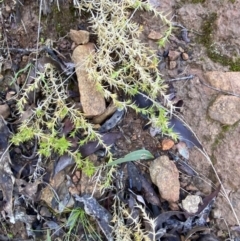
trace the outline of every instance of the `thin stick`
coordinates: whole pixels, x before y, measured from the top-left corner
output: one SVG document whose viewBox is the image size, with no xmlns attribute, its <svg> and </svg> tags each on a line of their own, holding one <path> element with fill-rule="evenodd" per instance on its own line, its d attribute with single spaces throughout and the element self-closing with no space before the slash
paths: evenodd
<svg viewBox="0 0 240 241">
<path fill-rule="evenodd" d="M 21 22 L 23 27 L 26 34 L 28 34 L 27 30 L 24 23 L 22 19 L 21 18 Z"/>
<path fill-rule="evenodd" d="M 199 78 L 200 83 L 205 86 L 216 91 L 226 94 L 238 97 L 240 97 L 240 95 L 238 94 L 233 93 L 235 92 L 231 92 L 216 88 L 206 83 L 205 83 Z"/>
<path fill-rule="evenodd" d="M 188 75 L 190 76 L 181 77 L 173 79 L 167 80 L 167 82 L 173 82 L 183 80 L 189 80 L 194 78 L 194 75 Z"/>
</svg>

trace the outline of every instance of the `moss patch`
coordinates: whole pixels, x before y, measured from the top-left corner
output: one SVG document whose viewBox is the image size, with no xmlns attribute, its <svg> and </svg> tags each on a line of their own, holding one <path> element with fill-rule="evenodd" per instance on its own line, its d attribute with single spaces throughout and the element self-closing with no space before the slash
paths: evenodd
<svg viewBox="0 0 240 241">
<path fill-rule="evenodd" d="M 213 152 L 222 141 L 225 137 L 226 133 L 233 130 L 238 126 L 239 122 L 238 120 L 235 124 L 231 125 L 222 125 L 221 131 L 220 132 L 216 137 L 214 143 L 212 145 L 212 150 Z"/>
<path fill-rule="evenodd" d="M 230 71 L 240 71 L 240 58 L 236 58 L 235 60 L 232 60 L 230 57 L 222 55 L 221 54 L 216 52 L 212 47 L 212 37 L 215 23 L 217 18 L 217 14 L 215 13 L 211 13 L 203 22 L 202 27 L 202 31 L 204 34 L 205 35 L 201 35 L 198 39 L 198 42 L 202 44 L 206 47 L 208 57 L 213 61 L 221 64 L 224 66 L 229 66 Z"/>
</svg>

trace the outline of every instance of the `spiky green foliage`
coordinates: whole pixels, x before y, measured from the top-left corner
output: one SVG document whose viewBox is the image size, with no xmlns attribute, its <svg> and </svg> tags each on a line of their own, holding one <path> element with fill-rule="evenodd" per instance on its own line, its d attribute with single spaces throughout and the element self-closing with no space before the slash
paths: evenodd
<svg viewBox="0 0 240 241">
<path fill-rule="evenodd" d="M 104 145 L 101 140 L 100 135 L 93 129 L 93 125 L 86 120 L 84 116 L 72 103 L 68 101 L 67 88 L 66 80 L 61 77 L 51 64 L 46 64 L 45 69 L 43 73 L 38 72 L 34 82 L 25 88 L 23 93 L 17 103 L 19 111 L 23 116 L 27 114 L 27 118 L 25 118 L 19 127 L 18 132 L 12 137 L 11 142 L 16 145 L 18 145 L 23 142 L 30 140 L 34 137 L 38 139 L 39 143 L 38 154 L 44 157 L 50 157 L 54 152 L 60 155 L 68 154 L 74 157 L 76 161 L 81 167 L 86 169 L 88 174 L 92 173 L 93 167 L 91 167 L 88 171 L 85 163 L 78 152 L 74 152 L 69 149 L 71 143 L 65 136 L 61 134 L 61 126 L 62 122 L 66 117 L 70 118 L 74 125 L 74 131 L 70 134 L 74 137 L 77 132 L 86 132 L 86 134 L 81 141 L 81 145 L 89 141 L 98 139 L 100 143 Z M 27 106 L 29 95 L 41 90 L 42 95 L 41 100 L 36 107 Z"/>
<path fill-rule="evenodd" d="M 156 19 L 160 20 L 168 27 L 161 41 L 165 44 L 172 30 L 172 26 L 169 20 L 146 3 L 138 0 L 120 0 L 122 1 L 99 0 L 93 1 L 89 0 L 75 1 L 75 5 L 83 14 L 83 11 L 90 13 L 89 21 L 94 34 L 97 34 L 97 54 L 88 57 L 86 64 L 89 78 L 95 81 L 98 89 L 106 99 L 110 99 L 118 106 L 124 108 L 131 108 L 140 113 L 148 115 L 153 125 L 161 128 L 163 134 L 167 134 L 175 138 L 174 134 L 168 127 L 168 121 L 166 107 L 172 106 L 165 94 L 166 87 L 157 67 L 158 65 L 158 59 L 155 52 L 151 50 L 148 46 L 140 41 L 139 35 L 141 32 L 141 28 L 137 23 L 133 21 L 134 16 L 139 10 L 151 12 Z M 75 127 L 70 136 L 74 137 L 77 133 L 81 133 L 81 139 L 78 144 L 82 145 L 92 140 L 98 140 L 100 144 L 106 148 L 110 162 L 113 158 L 110 152 L 110 147 L 105 146 L 100 137 L 100 135 L 94 127 L 84 116 L 84 114 L 74 107 L 74 103 L 69 102 L 67 94 L 67 87 L 68 79 L 64 79 L 50 64 L 45 64 L 45 70 L 37 73 L 33 82 L 29 84 L 25 84 L 23 90 L 19 93 L 18 106 L 19 112 L 23 114 L 30 113 L 21 124 L 17 132 L 12 139 L 12 143 L 17 145 L 22 142 L 28 141 L 34 137 L 38 140 L 38 154 L 44 157 L 49 158 L 53 152 L 61 155 L 65 153 L 73 157 L 81 168 L 89 175 L 93 174 L 95 167 L 89 164 L 88 160 L 83 160 L 78 152 L 73 152 L 70 148 L 71 144 L 69 140 L 61 134 L 61 125 L 65 117 L 70 118 Z M 119 91 L 123 91 L 127 97 L 131 97 L 137 93 L 144 92 L 148 98 L 152 100 L 153 106 L 147 109 L 141 109 L 129 100 L 119 101 L 117 95 Z M 28 106 L 28 97 L 40 91 L 41 93 L 41 99 L 36 106 Z M 104 186 L 110 185 L 114 169 L 112 166 L 105 177 Z M 165 107 L 154 100 L 161 95 L 165 101 Z"/>
<path fill-rule="evenodd" d="M 141 205 L 136 203 L 134 208 L 131 210 L 124 205 L 119 199 L 118 197 L 115 197 L 115 201 L 113 207 L 113 214 L 114 234 L 115 240 L 124 240 L 129 241 L 133 240 L 140 241 L 153 241 L 158 240 L 166 233 L 166 229 L 158 229 L 156 219 L 151 218 L 147 213 L 145 207 Z"/>
<path fill-rule="evenodd" d="M 83 0 L 78 6 L 81 12 L 86 11 L 91 13 L 90 23 L 94 32 L 98 37 L 97 44 L 97 54 L 89 58 L 88 71 L 90 78 L 96 81 L 98 90 L 102 92 L 107 100 L 110 98 L 119 106 L 130 107 L 140 113 L 148 114 L 154 125 L 162 128 L 162 132 L 176 138 L 172 131 L 168 127 L 167 111 L 158 103 L 154 101 L 160 94 L 163 97 L 167 106 L 171 106 L 165 93 L 167 87 L 162 79 L 158 69 L 158 59 L 155 52 L 150 49 L 147 45 L 140 40 L 141 28 L 133 19 L 138 10 L 143 10 L 151 12 L 156 21 L 160 21 L 168 26 L 163 38 L 160 41 L 163 46 L 172 32 L 172 24 L 165 16 L 158 12 L 147 3 L 142 1 L 135 0 L 109 1 L 111 0 L 99 1 Z M 121 102 L 117 99 L 116 93 L 110 90 L 121 90 L 130 97 L 140 92 L 144 92 L 148 98 L 153 100 L 153 107 L 147 109 L 141 109 L 129 101 Z M 160 114 L 156 117 L 156 109 L 158 109 Z"/>
</svg>

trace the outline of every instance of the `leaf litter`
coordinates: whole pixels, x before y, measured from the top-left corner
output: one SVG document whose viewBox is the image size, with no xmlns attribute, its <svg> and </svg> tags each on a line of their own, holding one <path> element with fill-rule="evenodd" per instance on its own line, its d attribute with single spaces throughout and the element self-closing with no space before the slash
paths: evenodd
<svg viewBox="0 0 240 241">
<path fill-rule="evenodd" d="M 99 120 L 94 116 L 92 122 L 100 124 L 98 130 L 101 136 L 100 140 L 91 140 L 82 146 L 78 144 L 81 134 L 75 133 L 78 138 L 75 147 L 84 159 L 90 155 L 95 155 L 98 162 L 106 163 L 107 158 L 98 156 L 97 151 L 109 147 L 115 155 L 117 160 L 110 161 L 105 166 L 117 168 L 115 174 L 122 185 L 109 190 L 109 195 L 105 194 L 97 196 L 94 188 L 88 193 L 80 193 L 77 186 L 73 183 L 72 176 L 75 162 L 74 158 L 67 154 L 59 156 L 54 153 L 52 157 L 55 164 L 45 171 L 41 171 L 42 165 L 41 155 L 35 153 L 35 147 L 39 148 L 39 139 L 35 138 L 36 142 L 33 149 L 29 147 L 29 142 L 24 143 L 27 147 L 28 156 L 22 154 L 22 150 L 13 149 L 10 156 L 8 139 L 10 135 L 9 126 L 12 131 L 16 131 L 16 126 L 31 119 L 39 100 L 43 97 L 39 86 L 36 90 L 28 92 L 29 102 L 21 116 L 7 126 L 2 117 L 0 124 L 1 135 L 0 142 L 1 150 L 0 185 L 2 193 L 1 210 L 2 216 L 9 218 L 11 223 L 20 221 L 26 224 L 28 236 L 36 238 L 33 228 L 33 222 L 43 222 L 49 229 L 53 231 L 53 235 L 60 236 L 67 233 L 67 227 L 61 227 L 61 218 L 65 219 L 69 217 L 69 210 L 80 207 L 88 215 L 95 220 L 95 224 L 107 240 L 114 240 L 114 227 L 124 228 L 125 222 L 133 237 L 142 233 L 144 240 L 179 240 L 184 237 L 189 238 L 193 232 L 200 234 L 209 223 L 210 212 L 221 187 L 220 186 L 211 194 L 204 198 L 197 213 L 191 215 L 181 210 L 179 206 L 174 211 L 169 203 L 162 199 L 158 189 L 153 183 L 149 175 L 149 160 L 159 156 L 168 154 L 182 173 L 180 179 L 185 175 L 194 176 L 199 175 L 188 164 L 189 155 L 188 148 L 195 146 L 203 151 L 203 148 L 191 130 L 178 118 L 173 115 L 168 126 L 179 134 L 178 139 L 186 143 L 181 146 L 181 141 L 173 147 L 173 152 L 159 149 L 155 143 L 162 140 L 159 134 L 154 138 L 150 137 L 148 131 L 142 128 L 146 123 L 147 116 L 140 116 L 130 111 L 118 109 L 113 105 L 112 110 Z M 50 64 L 58 71 L 72 77 L 73 64 L 69 62 L 64 62 L 52 48 L 41 50 L 42 57 L 38 59 L 36 68 L 32 69 L 26 79 L 27 84 L 33 83 L 36 78 L 36 69 L 40 74 L 45 74 L 45 65 Z M 132 98 L 139 108 L 150 108 L 153 103 L 144 92 L 136 95 Z M 71 119 L 65 118 L 62 123 L 61 135 L 71 138 L 74 125 Z M 122 206 L 119 206 L 118 215 L 122 215 L 122 226 L 117 226 L 116 217 L 117 213 L 112 211 L 114 200 L 118 199 Z M 50 218 L 46 219 L 39 214 L 38 207 L 41 200 L 51 212 Z M 26 161 L 27 157 L 33 157 L 34 161 L 21 167 L 16 161 L 18 157 Z M 123 168 L 123 178 L 119 177 L 120 168 Z M 68 190 L 73 187 L 77 193 L 73 194 Z M 40 223 L 37 231 L 42 230 Z M 19 175 L 13 175 L 13 169 Z M 45 197 L 42 190 L 46 190 Z M 120 133 L 117 128 L 122 128 Z M 26 170 L 31 166 L 31 171 Z M 138 224 L 143 225 L 140 229 Z M 47 13 L 47 9 L 42 10 Z"/>
</svg>

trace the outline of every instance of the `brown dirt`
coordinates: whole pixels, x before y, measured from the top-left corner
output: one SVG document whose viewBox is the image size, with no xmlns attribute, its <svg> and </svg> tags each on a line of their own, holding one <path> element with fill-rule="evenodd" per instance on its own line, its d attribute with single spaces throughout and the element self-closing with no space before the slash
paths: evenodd
<svg viewBox="0 0 240 241">
<path fill-rule="evenodd" d="M 141 13 L 134 19 L 143 26 L 144 30 L 141 38 L 157 51 L 169 50 L 178 51 L 181 47 L 190 58 L 185 62 L 180 56 L 176 61 L 176 68 L 169 69 L 167 59 L 162 58 L 159 66 L 165 80 L 194 74 L 195 76 L 192 80 L 176 81 L 173 85 L 177 92 L 177 99 L 182 100 L 184 104 L 181 110 L 182 117 L 197 135 L 212 161 L 231 198 L 234 207 L 240 219 L 239 166 L 240 162 L 239 143 L 240 122 L 232 127 L 226 128 L 218 122 L 211 119 L 208 115 L 208 109 L 219 93 L 202 85 L 199 80 L 204 81 L 203 75 L 205 71 L 214 70 L 228 71 L 232 66 L 223 64 L 222 60 L 211 59 L 208 54 L 208 45 L 204 46 L 198 37 L 211 34 L 213 38 L 212 43 L 215 51 L 233 60 L 238 58 L 239 45 L 239 24 L 232 21 L 232 16 L 239 21 L 240 16 L 237 12 L 240 8 L 239 0 L 232 3 L 226 0 L 222 1 L 216 1 L 212 0 L 201 3 L 194 4 L 189 1 L 160 1 L 149 1 L 158 7 L 160 11 L 171 12 L 169 18 L 175 14 L 173 21 L 181 24 L 189 30 L 190 44 L 184 42 L 181 37 L 181 28 L 176 28 L 165 49 L 158 49 L 156 42 L 147 38 L 151 30 L 161 31 L 159 24 L 150 18 L 149 14 Z M 0 57 L 4 58 L 0 66 L 8 75 L 13 76 L 12 70 L 17 71 L 25 65 L 24 60 L 27 54 L 30 60 L 35 57 L 33 53 L 11 51 L 7 56 L 7 51 L 12 48 L 27 49 L 37 49 L 38 15 L 39 7 L 36 1 L 22 1 L 23 6 L 17 1 L 5 0 L 2 11 L 0 27 L 1 31 L 1 44 Z M 51 7 L 51 12 L 42 16 L 40 38 L 40 45 L 48 40 L 54 43 L 58 51 L 69 60 L 72 52 L 70 39 L 67 35 L 71 28 L 76 29 L 80 26 L 85 25 L 86 20 L 75 15 L 70 3 L 64 0 L 59 13 L 56 5 Z M 160 146 L 160 139 L 151 137 L 148 128 L 144 129 L 147 120 L 129 110 L 119 125 L 124 135 L 116 144 L 119 157 L 139 149 L 147 149 L 156 157 L 162 154 Z M 200 177 L 193 179 L 193 184 L 205 195 L 209 194 L 214 187 L 201 180 L 203 176 L 217 185 L 217 180 L 211 166 L 197 150 L 193 149 L 190 153 L 190 164 L 200 173 Z M 227 230 L 222 221 L 223 216 L 230 226 L 238 225 L 224 198 L 219 197 L 214 214 L 217 225 L 216 230 Z M 217 19 L 211 32 L 203 32 L 203 26 L 212 13 L 217 14 Z M 14 237 L 25 238 L 21 235 L 17 224 L 7 230 L 18 230 L 12 233 Z M 6 231 L 1 232 L 6 235 Z"/>
</svg>

